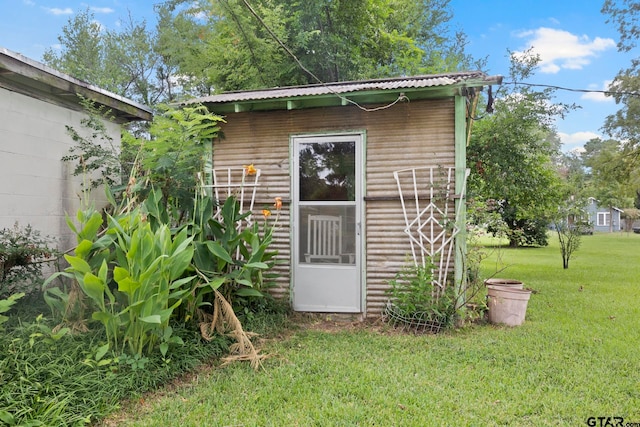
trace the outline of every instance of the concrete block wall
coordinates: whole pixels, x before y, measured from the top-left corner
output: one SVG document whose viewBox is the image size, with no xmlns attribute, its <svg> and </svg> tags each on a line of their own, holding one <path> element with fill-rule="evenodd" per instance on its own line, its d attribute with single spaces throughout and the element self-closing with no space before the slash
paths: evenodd
<svg viewBox="0 0 640 427">
<path fill-rule="evenodd" d="M 55 237 L 59 250 L 67 250 L 75 245 L 75 236 L 69 231 L 65 219 L 67 212 L 72 218 L 80 205 L 81 185 L 82 177 L 72 177 L 74 165 L 60 160 L 67 154 L 74 143 L 66 130 L 65 125 L 73 126 L 77 131 L 82 131 L 81 119 L 85 116 L 81 111 L 72 110 L 21 94 L 0 88 L 0 228 L 10 228 L 17 222 L 22 226 L 30 225 L 45 235 Z M 120 128 L 118 124 L 107 123 L 107 128 L 115 143 L 119 146 L 120 140 Z M 106 204 L 102 191 L 97 191 L 91 196 L 96 198 L 96 206 L 100 207 Z"/>
</svg>

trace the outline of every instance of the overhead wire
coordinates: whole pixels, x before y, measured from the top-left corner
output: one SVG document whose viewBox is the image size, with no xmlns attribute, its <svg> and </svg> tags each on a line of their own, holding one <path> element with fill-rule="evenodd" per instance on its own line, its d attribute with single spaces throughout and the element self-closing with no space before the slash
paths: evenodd
<svg viewBox="0 0 640 427">
<path fill-rule="evenodd" d="M 560 90 L 573 92 L 590 93 L 601 93 L 605 95 L 613 96 L 618 95 L 623 95 L 635 97 L 640 97 L 640 93 L 638 92 L 619 91 L 605 90 L 586 89 L 570 88 L 556 85 L 544 84 L 533 83 L 519 82 L 502 82 L 503 85 L 517 85 L 533 87 L 543 87 Z"/>
<path fill-rule="evenodd" d="M 251 5 L 248 0 L 241 0 L 249 11 L 279 45 L 296 63 L 301 69 L 321 85 L 345 102 L 352 104 L 364 111 L 371 112 L 389 108 L 401 101 L 410 101 L 402 92 L 396 100 L 386 105 L 373 108 L 363 107 L 357 102 L 335 91 L 305 66 L 295 54 L 291 50 L 271 29 Z M 557 85 L 519 82 L 502 82 L 503 85 L 517 85 L 533 87 L 543 87 L 566 91 L 586 93 L 600 93 L 610 96 L 620 95 L 636 97 L 640 97 L 640 93 L 636 92 L 584 89 L 569 88 Z M 482 119 L 485 115 L 473 118 L 475 120 Z"/>
<path fill-rule="evenodd" d="M 291 56 L 296 63 L 301 69 L 333 94 L 345 102 L 355 105 L 358 108 L 364 111 L 369 112 L 377 111 L 389 108 L 401 101 L 409 101 L 409 98 L 404 95 L 404 93 L 400 93 L 397 99 L 389 104 L 373 108 L 362 107 L 359 103 L 333 90 L 328 84 L 324 82 L 304 65 L 288 47 L 271 29 L 249 3 L 248 0 L 242 0 L 249 11 L 265 29 L 270 35 L 289 56 Z"/>
<path fill-rule="evenodd" d="M 259 77 L 263 84 L 267 84 L 266 83 L 262 74 L 263 74 L 252 45 L 239 19 L 229 4 L 227 0 L 219 0 L 231 15 L 232 18 L 242 35 L 250 52 L 250 54 L 255 66 L 258 70 Z"/>
</svg>

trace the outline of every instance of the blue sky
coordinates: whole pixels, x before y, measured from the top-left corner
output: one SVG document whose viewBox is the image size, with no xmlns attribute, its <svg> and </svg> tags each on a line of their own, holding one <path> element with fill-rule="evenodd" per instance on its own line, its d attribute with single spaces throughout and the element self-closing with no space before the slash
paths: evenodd
<svg viewBox="0 0 640 427">
<path fill-rule="evenodd" d="M 541 65 L 529 82 L 578 89 L 604 90 L 619 70 L 628 66 L 633 55 L 617 53 L 616 45 L 618 35 L 613 25 L 605 23 L 606 17 L 600 13 L 603 0 L 538 0 L 534 2 L 527 0 L 450 0 L 454 18 L 450 28 L 466 32 L 468 39 L 467 51 L 477 57 L 488 57 L 488 73 L 507 76 L 508 72 L 508 50 L 519 52 L 531 46 L 542 58 Z M 95 1 L 59 0 L 0 0 L 0 46 L 20 53 L 34 60 L 41 60 L 43 52 L 50 47 L 55 48 L 63 27 L 73 15 L 90 7 L 98 21 L 107 28 L 116 29 L 129 13 L 136 22 L 145 18 L 152 27 L 155 23 L 153 8 L 154 0 L 107 0 Z M 571 113 L 564 119 L 556 123 L 565 151 L 580 147 L 591 138 L 603 136 L 600 129 L 607 115 L 614 113 L 619 108 L 612 99 L 596 93 L 557 91 L 557 101 L 581 105 L 580 109 Z"/>
</svg>

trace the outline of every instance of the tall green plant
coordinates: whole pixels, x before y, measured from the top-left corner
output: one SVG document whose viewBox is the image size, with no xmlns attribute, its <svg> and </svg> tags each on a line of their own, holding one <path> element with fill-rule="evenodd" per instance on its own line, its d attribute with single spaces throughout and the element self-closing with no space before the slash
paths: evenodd
<svg viewBox="0 0 640 427">
<path fill-rule="evenodd" d="M 169 321 L 172 312 L 182 301 L 182 297 L 189 290 L 182 286 L 191 281 L 193 277 L 182 277 L 193 257 L 192 237 L 188 236 L 186 228 L 173 235 L 167 224 L 153 228 L 144 209 L 138 207 L 132 211 L 114 216 L 109 216 L 106 225 L 100 213 L 91 208 L 78 212 L 79 227 L 69 220 L 69 226 L 76 234 L 79 242 L 74 254 L 64 256 L 70 267 L 48 278 L 45 286 L 58 276 L 64 276 L 76 282 L 92 305 L 92 319 L 101 323 L 105 330 L 109 347 L 116 352 L 123 352 L 126 346 L 132 354 L 142 355 L 143 351 L 151 352 L 159 341 L 161 354 L 166 355 L 169 343 L 180 341 L 172 337 Z M 62 293 L 58 287 L 58 291 L 48 290 L 47 301 L 51 307 L 60 301 Z"/>
<path fill-rule="evenodd" d="M 208 278 L 210 286 L 216 289 L 222 287 L 221 291 L 228 301 L 241 301 L 245 298 L 262 297 L 268 283 L 264 274 L 274 266 L 277 252 L 268 250 L 273 240 L 273 226 L 267 225 L 267 216 L 262 231 L 257 221 L 248 227 L 242 228 L 238 226 L 251 212 L 240 213 L 240 205 L 237 199 L 232 196 L 226 199 L 221 209 L 221 221 L 209 220 L 202 221 L 206 216 L 199 216 L 197 230 L 199 231 L 197 241 L 195 242 L 194 265 L 197 270 Z M 203 210 L 207 215 L 211 212 L 212 204 L 210 198 L 204 198 L 202 202 Z M 196 210 L 198 216 L 203 213 Z"/>
<path fill-rule="evenodd" d="M 188 236 L 185 228 L 173 236 L 168 226 L 164 224 L 155 231 L 138 210 L 118 221 L 111 217 L 110 229 L 117 235 L 115 251 L 118 264 L 113 269 L 113 277 L 118 286 L 117 290 L 125 296 L 123 308 L 117 315 L 117 319 L 124 330 L 123 336 L 132 353 L 140 355 L 146 347 L 150 353 L 158 339 L 162 340 L 160 351 L 165 356 L 170 343 L 179 341 L 172 338 L 169 327 L 169 319 L 174 309 L 182 303 L 182 297 L 188 291 L 182 286 L 191 281 L 193 277 L 182 277 L 193 257 L 192 237 Z M 107 316 L 106 321 L 112 320 Z"/>
</svg>

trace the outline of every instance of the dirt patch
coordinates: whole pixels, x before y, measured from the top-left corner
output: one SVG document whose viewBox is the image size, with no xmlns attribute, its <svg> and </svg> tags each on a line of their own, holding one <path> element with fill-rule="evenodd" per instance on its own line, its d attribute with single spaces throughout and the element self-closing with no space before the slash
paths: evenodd
<svg viewBox="0 0 640 427">
<path fill-rule="evenodd" d="M 316 313 L 295 313 L 291 315 L 291 322 L 295 325 L 294 330 L 313 330 L 331 333 L 350 331 L 367 331 L 383 334 L 398 335 L 408 333 L 399 328 L 395 328 L 384 321 L 381 317 L 361 319 L 353 315 L 330 314 Z"/>
</svg>

